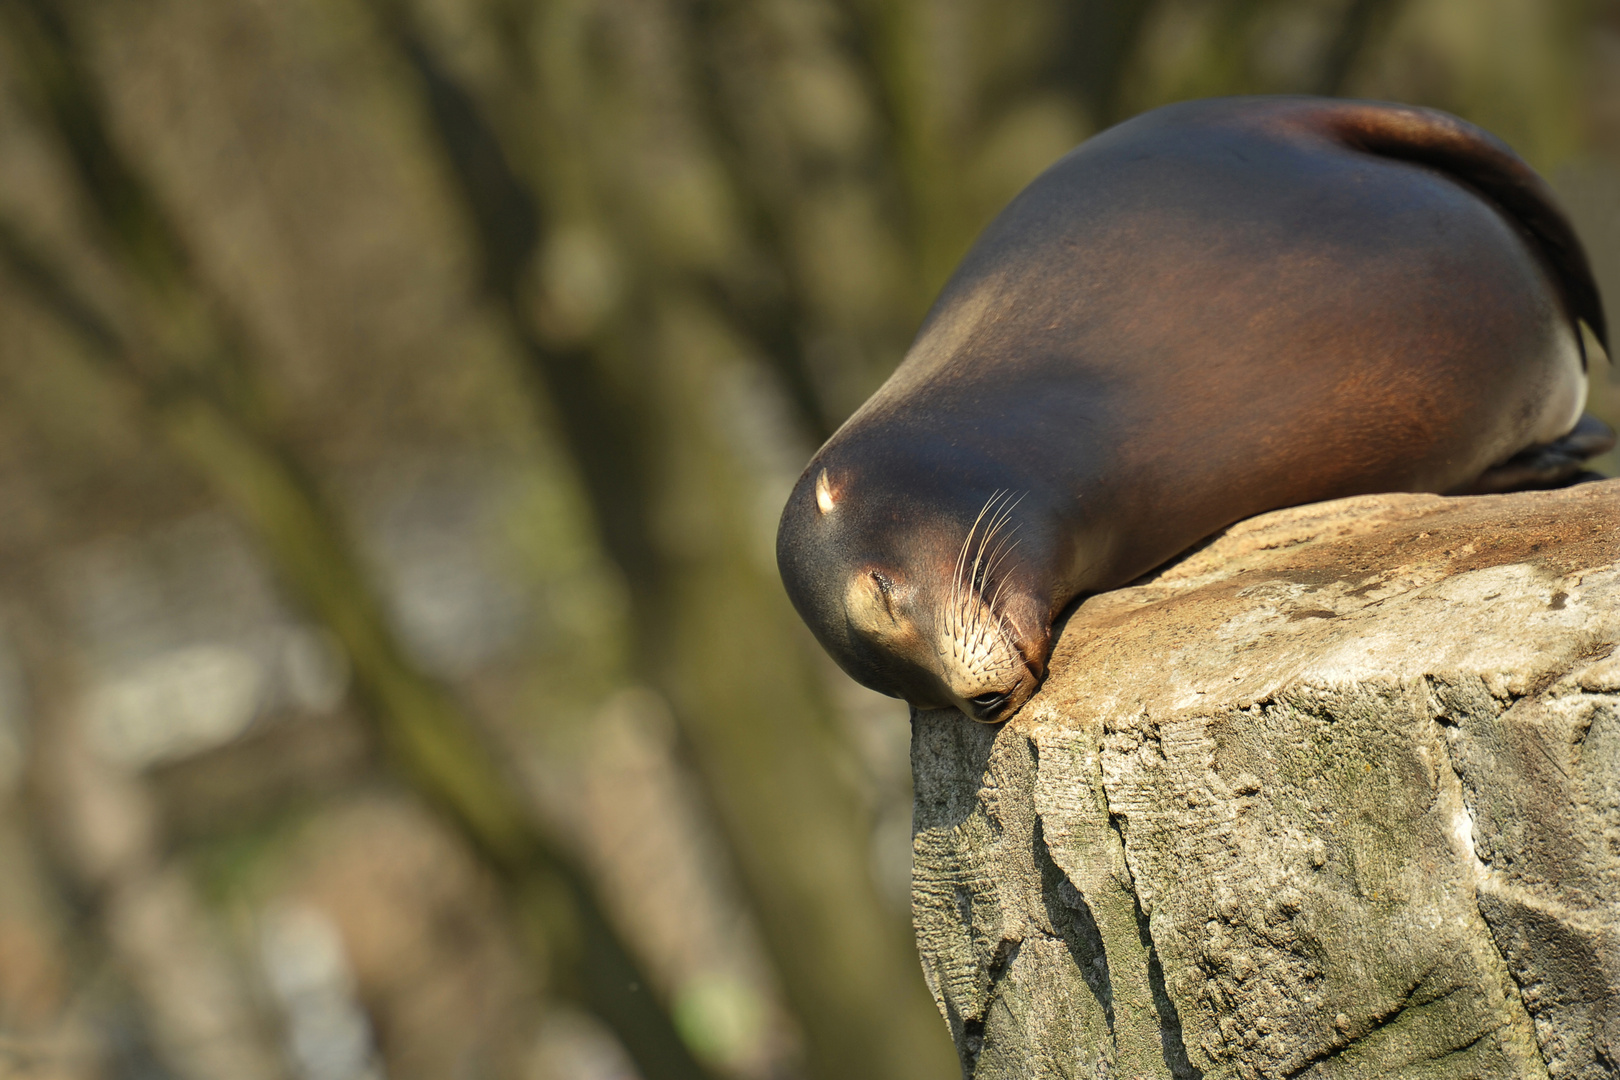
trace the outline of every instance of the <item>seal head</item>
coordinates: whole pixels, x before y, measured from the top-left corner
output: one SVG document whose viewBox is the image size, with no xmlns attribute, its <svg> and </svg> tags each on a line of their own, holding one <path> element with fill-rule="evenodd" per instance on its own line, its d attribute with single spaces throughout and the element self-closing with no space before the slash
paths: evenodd
<svg viewBox="0 0 1620 1080">
<path fill-rule="evenodd" d="M 929 500 L 919 487 L 884 482 L 881 472 L 842 466 L 835 460 L 801 479 L 786 512 L 795 524 L 780 531 L 779 564 L 788 587 L 821 644 L 857 682 L 925 708 L 956 707 L 976 719 L 993 720 L 1024 704 L 1039 685 L 1048 648 L 1049 600 L 1038 594 L 1039 579 L 1019 550 L 1031 539 L 1026 521 L 1014 518 L 1024 494 L 1003 488 L 989 491 L 970 520 L 951 520 L 947 509 L 961 500 Z M 836 581 L 842 589 L 821 587 Z"/>
</svg>

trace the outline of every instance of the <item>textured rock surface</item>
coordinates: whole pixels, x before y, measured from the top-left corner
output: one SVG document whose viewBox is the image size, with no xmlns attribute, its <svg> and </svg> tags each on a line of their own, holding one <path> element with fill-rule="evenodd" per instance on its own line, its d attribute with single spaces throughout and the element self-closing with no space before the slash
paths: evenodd
<svg viewBox="0 0 1620 1080">
<path fill-rule="evenodd" d="M 915 716 L 914 914 L 925 968 L 969 1076 L 980 1078 L 1113 1077 L 1620 1077 L 1620 493 L 1620 480 L 1555 492 L 1459 499 L 1404 495 L 1358 498 L 1280 512 L 1243 523 L 1149 581 L 1087 600 L 1065 626 L 1043 691 L 1003 728 L 975 726 L 954 712 Z"/>
</svg>

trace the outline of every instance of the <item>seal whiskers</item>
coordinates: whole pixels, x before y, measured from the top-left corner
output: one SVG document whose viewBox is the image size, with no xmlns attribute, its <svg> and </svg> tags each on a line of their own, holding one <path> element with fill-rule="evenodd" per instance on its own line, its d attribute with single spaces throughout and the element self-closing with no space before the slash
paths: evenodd
<svg viewBox="0 0 1620 1080">
<path fill-rule="evenodd" d="M 945 682 L 956 695 L 967 700 L 1004 697 L 1006 684 L 1016 682 L 1023 666 L 1012 633 L 998 605 L 1007 581 L 997 573 L 1019 543 L 1013 512 L 1025 496 L 1000 488 L 991 495 L 972 522 L 958 553 L 949 599 L 940 609 L 937 628 L 939 657 L 946 667 Z M 995 591 L 985 598 L 990 581 L 996 581 Z"/>
</svg>

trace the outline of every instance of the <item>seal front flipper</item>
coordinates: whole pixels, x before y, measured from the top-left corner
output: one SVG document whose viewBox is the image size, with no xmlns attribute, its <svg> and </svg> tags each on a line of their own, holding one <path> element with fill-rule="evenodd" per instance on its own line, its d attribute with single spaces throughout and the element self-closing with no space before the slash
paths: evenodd
<svg viewBox="0 0 1620 1080">
<path fill-rule="evenodd" d="M 1609 426 L 1590 414 L 1585 414 L 1569 434 L 1549 444 L 1528 448 L 1488 470 L 1459 494 L 1488 494 L 1556 487 L 1602 477 L 1585 469 L 1587 461 L 1612 449 L 1616 443 L 1616 434 Z"/>
</svg>

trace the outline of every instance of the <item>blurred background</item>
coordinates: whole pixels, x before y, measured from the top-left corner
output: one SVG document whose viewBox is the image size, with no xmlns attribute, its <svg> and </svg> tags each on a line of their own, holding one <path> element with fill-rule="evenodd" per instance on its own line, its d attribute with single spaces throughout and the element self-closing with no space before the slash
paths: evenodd
<svg viewBox="0 0 1620 1080">
<path fill-rule="evenodd" d="M 776 513 L 809 452 L 893 369 L 934 293 L 976 233 L 1024 183 L 1083 137 L 1143 109 L 1185 97 L 1258 91 L 1338 94 L 1438 105 L 1491 128 L 1553 181 L 1584 234 L 1612 304 L 1620 294 L 1620 2 L 1568 0 L 0 0 L 0 1077 L 201 1079 L 924 1080 L 958 1073 L 910 941 L 908 731 L 904 706 L 853 687 L 820 653 L 783 598 L 771 555 Z M 1599 360 L 1593 409 L 1620 420 L 1620 392 Z"/>
</svg>

